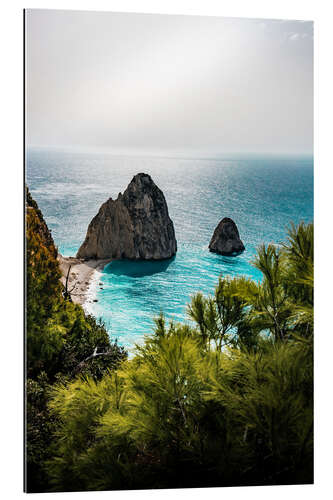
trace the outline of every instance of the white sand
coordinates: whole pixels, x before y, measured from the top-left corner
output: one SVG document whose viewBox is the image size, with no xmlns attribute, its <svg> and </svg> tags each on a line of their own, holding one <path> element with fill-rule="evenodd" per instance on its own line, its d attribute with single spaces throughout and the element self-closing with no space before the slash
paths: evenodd
<svg viewBox="0 0 333 500">
<path fill-rule="evenodd" d="M 86 261 L 72 257 L 64 257 L 59 254 L 58 259 L 62 275 L 61 281 L 65 285 L 67 274 L 70 265 L 71 267 L 68 280 L 68 290 L 70 291 L 73 302 L 79 304 L 83 305 L 87 298 L 87 292 L 91 281 L 96 271 L 100 271 L 112 260 L 90 260 Z"/>
</svg>

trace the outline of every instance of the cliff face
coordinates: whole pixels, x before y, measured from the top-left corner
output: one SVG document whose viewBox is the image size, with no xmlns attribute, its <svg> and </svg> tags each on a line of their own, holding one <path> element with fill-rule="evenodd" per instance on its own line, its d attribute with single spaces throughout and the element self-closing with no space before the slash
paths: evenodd
<svg viewBox="0 0 333 500">
<path fill-rule="evenodd" d="M 56 258 L 58 254 L 57 249 L 55 246 L 51 233 L 36 202 L 32 197 L 27 186 L 26 189 L 26 212 L 27 232 L 30 231 L 33 238 L 38 239 L 41 245 L 46 248 L 52 257 Z"/>
<path fill-rule="evenodd" d="M 223 218 L 220 222 L 216 228 L 209 244 L 209 250 L 212 252 L 228 256 L 239 254 L 245 250 L 243 243 L 240 239 L 238 229 L 236 225 L 232 219 L 228 218 Z"/>
<path fill-rule="evenodd" d="M 92 259 L 129 259 L 158 260 L 170 258 L 177 252 L 177 245 L 173 223 L 169 216 L 167 204 L 162 191 L 158 188 L 149 175 L 141 173 L 135 176 L 123 194 L 119 194 L 115 201 L 111 198 L 102 205 L 98 213 L 89 224 L 86 237 L 77 254 L 77 258 Z"/>
<path fill-rule="evenodd" d="M 42 355 L 38 348 L 30 350 L 30 346 L 40 345 L 48 340 L 49 331 L 43 339 L 39 338 L 43 329 L 47 324 L 47 319 L 51 316 L 61 300 L 61 294 L 63 287 L 60 281 L 61 275 L 57 258 L 57 251 L 50 231 L 37 204 L 30 195 L 30 192 L 26 188 L 26 291 L 26 309 L 27 331 L 28 364 L 29 366 L 29 352 L 33 357 Z"/>
</svg>

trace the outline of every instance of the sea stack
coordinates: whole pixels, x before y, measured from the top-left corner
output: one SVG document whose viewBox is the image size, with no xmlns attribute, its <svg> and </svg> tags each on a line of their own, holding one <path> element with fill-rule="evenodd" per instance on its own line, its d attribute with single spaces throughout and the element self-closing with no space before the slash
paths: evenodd
<svg viewBox="0 0 333 500">
<path fill-rule="evenodd" d="M 232 219 L 226 217 L 222 219 L 216 228 L 209 244 L 209 250 L 212 252 L 217 253 L 221 255 L 230 256 L 237 255 L 245 250 L 243 243 L 240 239 L 238 229 L 235 223 Z"/>
<path fill-rule="evenodd" d="M 135 175 L 123 194 L 119 193 L 117 200 L 110 198 L 100 208 L 98 213 L 89 224 L 86 237 L 77 254 L 77 258 L 90 259 L 120 259 L 143 260 L 159 260 L 171 258 L 177 252 L 177 245 L 173 223 L 169 216 L 167 204 L 162 191 L 158 188 L 149 175 L 142 173 Z"/>
</svg>

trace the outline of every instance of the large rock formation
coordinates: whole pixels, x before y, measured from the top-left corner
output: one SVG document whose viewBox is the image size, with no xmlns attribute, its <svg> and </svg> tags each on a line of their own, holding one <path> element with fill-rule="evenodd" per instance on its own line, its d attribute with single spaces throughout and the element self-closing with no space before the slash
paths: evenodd
<svg viewBox="0 0 333 500">
<path fill-rule="evenodd" d="M 220 222 L 216 228 L 209 244 L 209 250 L 212 252 L 228 256 L 233 255 L 237 255 L 245 250 L 243 243 L 240 239 L 238 229 L 236 225 L 232 219 L 228 218 L 223 218 Z"/>
<path fill-rule="evenodd" d="M 173 223 L 169 216 L 167 204 L 162 191 L 158 188 L 149 175 L 140 172 L 132 180 L 123 194 L 119 194 L 115 201 L 111 198 L 102 205 L 98 213 L 89 224 L 86 237 L 77 254 L 77 258 L 92 259 L 133 259 L 156 260 L 167 259 L 173 256 L 177 250 L 177 245 Z"/>
</svg>

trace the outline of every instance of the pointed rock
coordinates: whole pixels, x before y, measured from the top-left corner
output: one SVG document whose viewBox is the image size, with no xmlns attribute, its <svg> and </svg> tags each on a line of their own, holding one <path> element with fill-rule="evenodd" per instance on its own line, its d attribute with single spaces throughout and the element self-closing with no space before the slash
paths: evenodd
<svg viewBox="0 0 333 500">
<path fill-rule="evenodd" d="M 140 172 L 132 180 L 123 194 L 119 193 L 117 200 L 111 198 L 102 205 L 98 213 L 89 224 L 86 237 L 77 254 L 77 258 L 92 259 L 113 259 L 156 260 L 167 259 L 175 255 L 177 248 L 173 223 L 169 216 L 167 204 L 162 191 L 158 188 L 149 175 Z"/>
<path fill-rule="evenodd" d="M 243 243 L 240 239 L 238 229 L 236 225 L 232 219 L 228 218 L 223 218 L 220 222 L 216 228 L 209 244 L 209 250 L 212 252 L 227 256 L 236 255 L 242 253 L 245 249 Z"/>
</svg>

